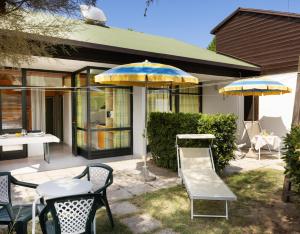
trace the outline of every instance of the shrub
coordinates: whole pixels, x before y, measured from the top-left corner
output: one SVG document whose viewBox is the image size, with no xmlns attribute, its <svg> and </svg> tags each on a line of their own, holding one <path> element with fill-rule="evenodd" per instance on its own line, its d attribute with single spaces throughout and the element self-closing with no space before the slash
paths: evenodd
<svg viewBox="0 0 300 234">
<path fill-rule="evenodd" d="M 292 183 L 295 188 L 300 192 L 300 152 L 296 151 L 296 149 L 300 149 L 300 125 L 296 125 L 291 128 L 291 132 L 287 134 L 284 139 L 284 148 L 283 159 L 285 162 L 285 174 L 288 176 Z"/>
<path fill-rule="evenodd" d="M 176 136 L 177 134 L 208 133 L 216 135 L 216 139 L 212 148 L 216 169 L 220 171 L 225 167 L 234 156 L 236 127 L 236 116 L 232 114 L 218 114 L 214 115 L 200 114 L 170 113 L 162 113 L 156 112 L 150 114 L 150 118 L 148 122 L 148 139 L 149 147 L 156 165 L 176 171 L 177 169 L 177 163 L 175 143 Z M 180 142 L 180 145 L 191 146 L 199 146 L 200 142 L 192 141 Z"/>
</svg>

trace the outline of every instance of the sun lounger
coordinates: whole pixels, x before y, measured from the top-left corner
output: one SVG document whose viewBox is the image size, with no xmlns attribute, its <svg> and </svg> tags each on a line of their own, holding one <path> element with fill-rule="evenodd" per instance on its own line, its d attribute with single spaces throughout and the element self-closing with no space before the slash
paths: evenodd
<svg viewBox="0 0 300 234">
<path fill-rule="evenodd" d="M 215 137 L 209 134 L 182 134 L 176 136 L 177 157 L 178 165 L 178 174 L 181 178 L 187 190 L 190 199 L 191 205 L 191 220 L 195 217 L 224 217 L 228 220 L 228 201 L 233 201 L 237 199 L 236 197 L 223 181 L 217 174 L 215 171 L 214 163 L 212 155 L 211 146 L 204 148 L 191 148 L 179 147 L 178 140 L 185 139 L 193 139 L 208 140 L 212 142 Z M 194 200 L 210 200 L 225 201 L 225 215 L 201 214 L 195 214 L 194 209 Z"/>
</svg>

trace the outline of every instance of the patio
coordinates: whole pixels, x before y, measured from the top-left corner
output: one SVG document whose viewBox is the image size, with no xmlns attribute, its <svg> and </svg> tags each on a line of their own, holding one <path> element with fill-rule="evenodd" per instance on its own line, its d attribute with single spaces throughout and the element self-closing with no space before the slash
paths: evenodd
<svg viewBox="0 0 300 234">
<path fill-rule="evenodd" d="M 160 194 L 164 191 L 174 190 L 180 183 L 176 173 L 157 167 L 150 162 L 149 165 L 150 171 L 157 176 L 157 180 L 152 182 L 145 183 L 140 180 L 140 173 L 143 162 L 140 158 L 136 158 L 132 156 L 127 156 L 120 159 L 116 158 L 104 159 L 100 162 L 104 161 L 114 169 L 114 183 L 108 188 L 108 198 L 111 205 L 112 213 L 117 219 L 116 223 L 120 225 L 125 225 L 134 233 L 143 233 L 155 230 L 161 231 L 160 233 L 177 233 L 169 228 L 165 229 L 159 220 L 154 219 L 151 214 L 144 211 L 141 207 L 136 205 L 135 202 L 156 191 Z M 79 166 L 62 169 L 53 169 L 55 170 L 29 172 L 29 170 L 16 170 L 16 165 L 11 164 L 11 169 L 16 178 L 22 181 L 28 181 L 39 184 L 44 182 L 61 178 L 73 177 L 79 175 L 84 170 L 84 161 L 77 161 L 83 164 Z M 254 170 L 261 169 L 277 169 L 283 172 L 283 164 L 281 159 L 275 158 L 276 154 L 273 156 L 265 156 L 259 161 L 252 155 L 249 154 L 243 159 L 232 161 L 225 171 L 226 175 L 238 172 L 247 173 Z M 19 187 L 14 187 L 14 203 L 31 203 L 36 196 L 36 192 L 32 189 Z M 100 212 L 98 215 L 102 221 L 107 218 Z M 54 162 L 53 168 L 60 164 Z M 121 226 L 116 228 L 116 233 L 120 233 L 118 230 Z"/>
</svg>

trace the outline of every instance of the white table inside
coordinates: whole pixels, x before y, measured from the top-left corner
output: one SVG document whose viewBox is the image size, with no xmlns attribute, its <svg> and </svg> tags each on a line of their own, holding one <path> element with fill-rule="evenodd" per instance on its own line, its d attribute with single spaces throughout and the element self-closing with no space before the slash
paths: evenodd
<svg viewBox="0 0 300 234">
<path fill-rule="evenodd" d="M 86 180 L 76 179 L 67 178 L 65 179 L 61 179 L 50 181 L 44 183 L 39 185 L 36 189 L 36 191 L 39 196 L 33 203 L 32 212 L 33 221 L 32 222 L 32 233 L 34 234 L 35 232 L 35 228 L 36 202 L 42 197 L 46 198 L 46 199 L 58 197 L 69 196 L 73 195 L 84 194 L 90 192 L 92 189 L 92 184 L 90 181 Z"/>
<path fill-rule="evenodd" d="M 258 149 L 258 158 L 260 161 L 261 149 L 261 148 L 269 144 L 270 145 L 274 148 L 272 149 L 278 150 L 278 155 L 280 158 L 280 154 L 281 140 L 282 142 L 281 138 L 275 135 L 255 135 L 251 141 L 251 142 L 254 146 L 257 151 Z"/>
<path fill-rule="evenodd" d="M 50 134 L 46 134 L 41 136 L 28 135 L 22 136 L 17 136 L 13 134 L 10 134 L 4 138 L 0 138 L 0 146 L 10 146 L 15 145 L 34 144 L 43 144 L 44 146 L 44 160 L 49 163 L 50 163 L 50 158 L 49 143 L 55 142 L 58 143 L 60 142 L 60 139 L 55 136 Z"/>
</svg>

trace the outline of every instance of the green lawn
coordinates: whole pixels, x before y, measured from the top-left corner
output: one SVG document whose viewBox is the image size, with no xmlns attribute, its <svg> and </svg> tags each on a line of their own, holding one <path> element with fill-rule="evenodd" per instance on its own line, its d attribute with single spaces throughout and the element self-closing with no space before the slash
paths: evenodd
<svg viewBox="0 0 300 234">
<path fill-rule="evenodd" d="M 103 210 L 98 211 L 96 215 L 97 215 L 97 233 L 106 234 L 110 233 L 119 234 L 132 234 L 132 232 L 126 226 L 119 222 L 119 219 L 116 217 L 114 217 L 115 227 L 112 229 L 109 221 L 106 214 L 105 210 L 101 209 Z M 36 229 L 36 234 L 42 234 L 41 229 L 40 231 L 40 226 L 37 222 Z M 28 225 L 28 233 L 31 233 L 31 225 Z M 0 233 L 1 234 L 1 230 Z"/>
<path fill-rule="evenodd" d="M 188 197 L 185 188 L 181 186 L 165 189 L 139 196 L 133 199 L 132 202 L 155 218 L 161 221 L 165 228 L 170 228 L 179 233 L 289 233 L 300 232 L 300 202 L 294 201 L 293 203 L 285 204 L 280 200 L 283 180 L 283 172 L 275 170 L 257 170 L 251 172 L 235 174 L 225 179 L 230 188 L 237 194 L 238 201 L 230 203 L 229 213 L 230 217 L 228 221 L 222 218 L 196 218 L 192 221 L 190 218 L 190 207 Z M 215 202 L 200 201 L 195 204 L 196 211 L 207 212 L 222 212 L 224 207 L 223 203 Z"/>
</svg>

